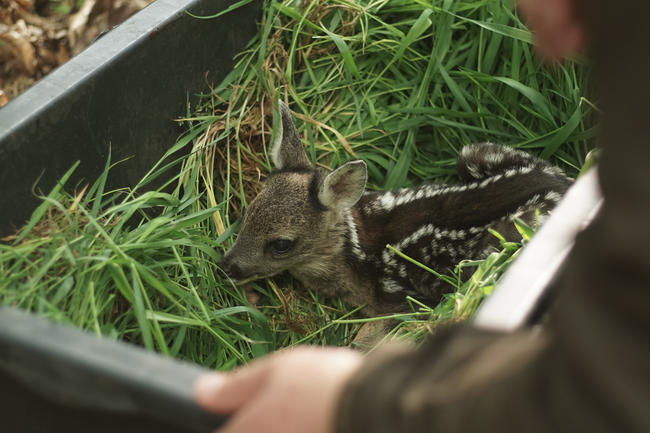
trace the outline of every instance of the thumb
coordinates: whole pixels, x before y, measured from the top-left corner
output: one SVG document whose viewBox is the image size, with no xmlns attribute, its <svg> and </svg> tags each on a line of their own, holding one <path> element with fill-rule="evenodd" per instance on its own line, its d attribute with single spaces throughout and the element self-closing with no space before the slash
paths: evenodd
<svg viewBox="0 0 650 433">
<path fill-rule="evenodd" d="M 213 373 L 200 376 L 194 384 L 194 394 L 198 404 L 206 410 L 218 413 L 229 413 L 234 412 L 249 401 L 255 398 L 266 382 L 269 368 L 267 362 L 255 362 L 249 367 L 241 368 L 231 373 Z"/>
</svg>

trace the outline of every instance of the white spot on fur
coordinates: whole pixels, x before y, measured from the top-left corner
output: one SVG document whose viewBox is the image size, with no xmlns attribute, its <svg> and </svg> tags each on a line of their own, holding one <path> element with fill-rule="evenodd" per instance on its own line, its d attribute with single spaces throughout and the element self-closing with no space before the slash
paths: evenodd
<svg viewBox="0 0 650 433">
<path fill-rule="evenodd" d="M 384 291 L 390 293 L 396 293 L 404 290 L 404 287 L 394 280 L 392 279 L 386 278 L 381 280 L 381 284 L 382 286 Z"/>
<path fill-rule="evenodd" d="M 485 230 L 487 226 L 481 226 L 477 227 L 472 227 L 468 229 L 469 233 L 473 235 L 479 234 Z"/>
<path fill-rule="evenodd" d="M 393 267 L 397 266 L 397 263 L 394 256 L 394 252 L 391 250 L 385 249 L 382 254 L 382 261 L 385 266 L 389 267 Z"/>
<path fill-rule="evenodd" d="M 560 200 L 562 195 L 555 191 L 550 191 L 545 195 L 544 199 L 548 201 L 556 202 Z"/>
<path fill-rule="evenodd" d="M 552 166 L 548 166 L 544 167 L 543 172 L 549 175 L 554 176 L 559 176 L 566 177 L 562 171 L 556 167 Z"/>
<path fill-rule="evenodd" d="M 393 209 L 395 206 L 395 197 L 392 192 L 389 191 L 381 195 L 378 201 L 379 207 L 380 210 L 384 210 L 387 211 Z"/>
<path fill-rule="evenodd" d="M 495 251 L 495 249 L 493 246 L 489 246 L 485 248 L 480 252 L 478 253 L 478 257 L 476 258 L 480 259 L 488 257 L 491 253 Z"/>
<path fill-rule="evenodd" d="M 482 175 L 480 171 L 475 165 L 471 164 L 466 166 L 471 176 L 475 178 L 480 178 Z"/>
<path fill-rule="evenodd" d="M 401 250 L 411 245 L 416 243 L 423 237 L 432 235 L 434 231 L 434 227 L 432 224 L 428 224 L 421 227 L 399 242 L 396 246 L 397 250 Z"/>
<path fill-rule="evenodd" d="M 535 194 L 525 203 L 524 207 L 531 207 L 537 204 L 538 204 L 539 200 L 540 200 L 540 196 L 539 194 Z"/>
<path fill-rule="evenodd" d="M 489 153 L 484 157 L 487 162 L 490 166 L 492 168 L 499 165 L 503 162 L 504 156 L 507 153 L 505 152 L 500 153 L 495 152 Z"/>
<path fill-rule="evenodd" d="M 450 238 L 453 240 L 464 239 L 466 235 L 466 233 L 462 230 L 452 230 L 450 233 Z"/>
<path fill-rule="evenodd" d="M 507 178 L 511 178 L 515 176 L 521 175 L 525 175 L 530 173 L 535 169 L 535 165 L 528 165 L 530 166 L 514 168 L 506 170 L 503 174 L 503 177 Z"/>
<path fill-rule="evenodd" d="M 349 238 L 352 246 L 352 251 L 355 256 L 359 259 L 364 261 L 368 258 L 361 248 L 358 235 L 357 227 L 355 223 L 351 212 L 346 210 L 345 215 L 345 219 L 348 229 Z"/>
</svg>

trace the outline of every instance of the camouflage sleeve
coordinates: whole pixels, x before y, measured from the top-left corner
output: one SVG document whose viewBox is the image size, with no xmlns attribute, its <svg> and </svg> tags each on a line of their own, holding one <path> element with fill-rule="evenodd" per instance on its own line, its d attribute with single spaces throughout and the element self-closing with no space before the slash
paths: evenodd
<svg viewBox="0 0 650 433">
<path fill-rule="evenodd" d="M 504 431 L 503 425 L 511 425 L 514 431 L 525 431 L 524 427 L 530 420 L 528 411 L 519 409 L 536 406 L 544 396 L 533 393 L 524 401 L 514 391 L 527 385 L 538 389 L 547 379 L 542 369 L 533 375 L 525 375 L 526 370 L 534 369 L 540 355 L 548 345 L 547 338 L 541 334 L 518 334 L 501 337 L 491 333 L 459 328 L 444 331 L 419 350 L 397 350 L 389 348 L 368 360 L 364 370 L 348 386 L 341 401 L 338 422 L 338 433 L 355 432 L 443 432 Z M 498 407 L 507 407 L 507 411 L 498 411 Z M 507 389 L 507 393 L 498 390 Z"/>
<path fill-rule="evenodd" d="M 418 350 L 391 349 L 368 359 L 363 369 L 346 388 L 339 406 L 338 433 L 365 432 L 624 432 L 650 432 L 650 144 L 648 140 L 650 81 L 647 77 L 650 58 L 642 55 L 650 38 L 650 28 L 645 21 L 650 14 L 650 2 L 639 0 L 612 1 L 594 0 L 587 4 L 593 36 L 593 61 L 601 82 L 599 106 L 605 110 L 599 138 L 604 148 L 599 177 L 606 202 L 597 220 L 579 236 L 566 266 L 553 287 L 557 297 L 544 331 L 529 330 L 507 335 L 492 334 L 467 327 L 445 330 Z"/>
</svg>

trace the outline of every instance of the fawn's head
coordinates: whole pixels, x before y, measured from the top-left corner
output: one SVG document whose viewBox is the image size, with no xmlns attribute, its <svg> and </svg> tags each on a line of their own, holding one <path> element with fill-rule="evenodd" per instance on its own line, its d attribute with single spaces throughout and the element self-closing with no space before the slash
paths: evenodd
<svg viewBox="0 0 650 433">
<path fill-rule="evenodd" d="M 262 190 L 246 209 L 241 229 L 235 244 L 226 253 L 218 264 L 229 277 L 240 283 L 270 276 L 288 269 L 294 276 L 323 277 L 332 270 L 330 263 L 332 258 L 341 253 L 345 239 L 344 215 L 360 198 L 364 191 L 367 177 L 366 164 L 362 161 L 349 162 L 329 174 L 313 167 L 308 159 L 287 106 L 280 100 L 279 109 L 281 120 L 271 152 L 271 159 L 275 169 L 266 180 Z"/>
</svg>

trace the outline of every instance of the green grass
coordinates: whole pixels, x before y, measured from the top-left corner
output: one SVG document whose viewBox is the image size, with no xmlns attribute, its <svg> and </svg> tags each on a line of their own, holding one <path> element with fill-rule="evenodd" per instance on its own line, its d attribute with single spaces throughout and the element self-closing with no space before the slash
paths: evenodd
<svg viewBox="0 0 650 433">
<path fill-rule="evenodd" d="M 267 150 L 272 138 L 274 102 L 285 98 L 296 115 L 296 123 L 313 163 L 332 168 L 359 157 L 369 164 L 369 188 L 379 189 L 455 180 L 454 164 L 458 150 L 465 144 L 490 140 L 522 148 L 552 161 L 574 176 L 582 168 L 594 130 L 595 105 L 585 98 L 588 70 L 577 61 L 551 67 L 537 63 L 529 34 L 508 2 L 491 0 L 418 2 L 402 0 L 365 2 L 339 1 L 307 2 L 305 9 L 290 1 L 266 3 L 258 35 L 239 57 L 232 73 L 221 84 L 202 95 L 200 105 L 182 121 L 187 131 L 167 154 L 175 163 L 155 166 L 139 185 L 120 191 L 104 190 L 110 167 L 89 187 L 76 190 L 64 180 L 46 196 L 22 232 L 0 244 L 0 304 L 14 305 L 110 337 L 135 342 L 153 350 L 215 368 L 228 368 L 282 347 L 298 344 L 348 345 L 364 319 L 350 306 L 305 290 L 287 276 L 254 283 L 247 290 L 230 284 L 215 264 L 233 241 L 242 208 L 254 197 L 271 166 Z M 426 306 L 411 298 L 413 314 L 404 315 L 391 337 L 418 341 L 443 323 L 469 318 L 518 251 L 520 244 L 503 243 L 503 248 L 481 262 L 461 262 L 455 272 L 440 271 L 453 291 L 436 306 Z M 145 192 L 148 183 L 163 172 L 174 173 L 165 190 Z M 463 282 L 460 270 L 467 266 L 479 266 L 471 278 Z M 531 234 L 520 227 L 525 239 Z"/>
</svg>

